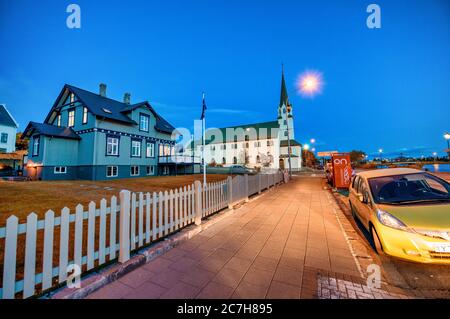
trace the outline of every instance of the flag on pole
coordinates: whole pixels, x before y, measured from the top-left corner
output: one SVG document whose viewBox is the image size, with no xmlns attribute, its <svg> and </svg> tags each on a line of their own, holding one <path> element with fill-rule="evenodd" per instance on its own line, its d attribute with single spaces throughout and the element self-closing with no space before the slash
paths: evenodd
<svg viewBox="0 0 450 319">
<path fill-rule="evenodd" d="M 202 107 L 202 112 L 200 120 L 203 120 L 205 117 L 205 112 L 207 109 L 205 98 L 205 94 L 203 91 L 203 99 L 202 104 L 203 102 Z"/>
</svg>

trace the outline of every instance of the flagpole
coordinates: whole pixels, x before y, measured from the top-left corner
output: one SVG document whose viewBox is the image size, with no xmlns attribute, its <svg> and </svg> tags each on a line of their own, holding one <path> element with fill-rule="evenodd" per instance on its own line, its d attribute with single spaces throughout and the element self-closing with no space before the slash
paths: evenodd
<svg viewBox="0 0 450 319">
<path fill-rule="evenodd" d="M 204 115 L 203 113 L 202 126 L 202 132 L 203 146 L 202 150 L 203 166 L 203 185 L 206 186 L 206 168 L 205 151 L 205 147 L 206 123 L 205 119 L 206 115 L 204 110 L 203 109 Z M 205 93 L 203 93 L 203 106 L 205 102 Z"/>
</svg>

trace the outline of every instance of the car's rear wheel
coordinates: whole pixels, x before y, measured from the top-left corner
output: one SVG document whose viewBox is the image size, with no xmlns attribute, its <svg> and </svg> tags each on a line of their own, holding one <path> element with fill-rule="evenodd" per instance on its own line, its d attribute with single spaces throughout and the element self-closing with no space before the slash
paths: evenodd
<svg viewBox="0 0 450 319">
<path fill-rule="evenodd" d="M 378 255 L 384 255 L 383 248 L 380 240 L 376 231 L 374 227 L 372 225 L 371 230 L 371 234 L 374 246 L 374 248 Z"/>
</svg>

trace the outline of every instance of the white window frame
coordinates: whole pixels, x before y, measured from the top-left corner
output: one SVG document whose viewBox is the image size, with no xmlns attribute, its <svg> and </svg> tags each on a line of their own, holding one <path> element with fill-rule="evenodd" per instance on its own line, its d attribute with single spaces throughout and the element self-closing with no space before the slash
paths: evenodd
<svg viewBox="0 0 450 319">
<path fill-rule="evenodd" d="M 149 158 L 154 158 L 155 156 L 155 143 L 146 141 L 146 157 Z"/>
<path fill-rule="evenodd" d="M 68 112 L 68 127 L 74 127 L 75 125 L 75 109 L 70 109 Z M 73 114 L 73 116 L 70 115 Z"/>
<path fill-rule="evenodd" d="M 58 114 L 57 119 L 57 126 L 60 127 L 61 125 L 61 114 Z"/>
<path fill-rule="evenodd" d="M 139 129 L 140 131 L 149 132 L 150 116 L 146 114 L 142 113 L 140 113 L 139 118 Z"/>
<path fill-rule="evenodd" d="M 118 166 L 111 166 L 111 165 L 106 167 L 106 177 L 110 178 L 114 177 L 118 177 Z M 107 174 L 109 173 L 108 170 L 111 169 L 111 174 Z M 115 169 L 115 173 L 114 175 L 114 171 Z"/>
<path fill-rule="evenodd" d="M 65 166 L 55 166 L 54 169 L 54 174 L 66 174 L 67 172 L 67 167 Z"/>
<path fill-rule="evenodd" d="M 117 137 L 111 136 L 107 136 L 106 148 L 106 155 L 109 156 L 119 156 L 119 138 Z M 111 152 L 109 152 L 108 144 L 109 145 L 111 145 Z"/>
<path fill-rule="evenodd" d="M 39 155 L 40 141 L 40 136 L 38 136 L 33 138 L 33 151 L 32 156 L 37 156 Z"/>
<path fill-rule="evenodd" d="M 139 165 L 131 165 L 130 168 L 130 176 L 139 176 L 140 174 L 140 169 Z M 133 168 L 136 168 L 137 169 L 136 172 L 133 173 Z"/>
<path fill-rule="evenodd" d="M 142 140 L 132 140 L 131 143 L 131 157 L 141 157 Z M 136 150 L 139 152 L 136 154 L 134 154 L 135 149 Z M 139 146 L 137 148 L 137 144 L 134 143 L 138 143 Z"/>
<path fill-rule="evenodd" d="M 154 175 L 154 166 L 150 165 L 146 166 L 146 174 L 147 176 L 151 176 Z"/>
<path fill-rule="evenodd" d="M 83 107 L 83 111 L 82 124 L 87 124 L 88 122 L 88 109 L 87 107 Z"/>
</svg>

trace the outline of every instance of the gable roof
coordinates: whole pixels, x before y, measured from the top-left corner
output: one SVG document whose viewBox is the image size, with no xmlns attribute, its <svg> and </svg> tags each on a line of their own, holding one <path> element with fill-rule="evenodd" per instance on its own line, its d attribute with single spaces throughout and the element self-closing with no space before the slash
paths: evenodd
<svg viewBox="0 0 450 319">
<path fill-rule="evenodd" d="M 75 95 L 80 101 L 83 104 L 88 108 L 90 112 L 96 116 L 113 120 L 132 125 L 137 125 L 137 123 L 130 118 L 127 114 L 137 108 L 142 107 L 147 107 L 155 115 L 156 121 L 155 129 L 165 133 L 171 134 L 175 128 L 157 113 L 147 100 L 145 101 L 130 105 L 83 89 L 67 84 L 66 84 L 57 99 L 45 121 L 46 123 L 48 121 L 53 111 L 57 108 L 58 102 L 63 95 L 66 89 L 75 94 Z"/>
<path fill-rule="evenodd" d="M 0 104 L 0 125 L 8 126 L 9 127 L 13 127 L 17 128 L 18 126 L 17 122 L 16 122 L 12 116 L 6 108 L 6 106 L 2 104 Z"/>
<path fill-rule="evenodd" d="M 64 127 L 60 127 L 44 123 L 30 122 L 23 133 L 23 136 L 29 137 L 35 132 L 41 135 L 53 137 L 63 138 L 70 139 L 81 139 L 79 135 L 74 132 L 72 128 Z"/>
<path fill-rule="evenodd" d="M 128 105 L 120 112 L 125 113 L 127 113 L 132 111 L 140 107 L 147 107 L 154 114 L 156 118 L 156 122 L 155 129 L 162 132 L 171 134 L 175 129 L 172 125 L 159 114 L 153 108 L 148 101 L 144 101 L 144 102 L 137 103 L 132 105 Z"/>
<path fill-rule="evenodd" d="M 133 124 L 137 123 L 131 119 L 127 116 L 121 112 L 124 108 L 128 106 L 127 104 L 105 97 L 99 95 L 77 87 L 70 85 L 64 85 L 79 98 L 84 105 L 88 108 L 91 113 L 97 116 L 106 118 L 126 123 Z"/>
</svg>

